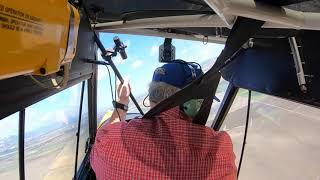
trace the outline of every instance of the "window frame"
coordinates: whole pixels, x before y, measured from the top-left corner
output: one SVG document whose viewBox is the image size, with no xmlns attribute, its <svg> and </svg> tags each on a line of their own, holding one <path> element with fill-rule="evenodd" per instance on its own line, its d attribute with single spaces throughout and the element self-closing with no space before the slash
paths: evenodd
<svg viewBox="0 0 320 180">
<path fill-rule="evenodd" d="M 18 141 L 18 148 L 19 166 L 19 174 L 20 180 L 24 180 L 25 178 L 25 143 L 25 108 L 19 111 L 19 124 Z"/>
<path fill-rule="evenodd" d="M 221 103 L 219 107 L 218 111 L 215 116 L 215 118 L 211 126 L 215 131 L 218 131 L 222 125 L 232 105 L 239 90 L 239 87 L 234 86 L 232 83 L 229 83 L 228 87 Z"/>
</svg>

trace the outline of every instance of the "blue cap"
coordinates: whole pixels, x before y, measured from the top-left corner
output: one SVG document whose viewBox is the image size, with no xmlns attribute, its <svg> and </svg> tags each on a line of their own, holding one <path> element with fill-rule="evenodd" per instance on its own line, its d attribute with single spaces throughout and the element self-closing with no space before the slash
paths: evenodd
<svg viewBox="0 0 320 180">
<path fill-rule="evenodd" d="M 181 60 L 176 60 L 157 68 L 154 72 L 152 81 L 155 82 L 163 82 L 171 85 L 181 89 L 182 88 L 186 86 L 203 74 L 201 68 L 198 64 L 185 62 Z"/>
</svg>

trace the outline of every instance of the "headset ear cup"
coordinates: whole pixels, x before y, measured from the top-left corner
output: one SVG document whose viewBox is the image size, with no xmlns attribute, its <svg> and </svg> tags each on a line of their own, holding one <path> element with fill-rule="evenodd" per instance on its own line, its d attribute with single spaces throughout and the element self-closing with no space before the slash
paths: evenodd
<svg viewBox="0 0 320 180">
<path fill-rule="evenodd" d="M 187 102 L 185 103 L 181 105 L 180 104 L 180 109 L 183 113 L 184 111 L 184 114 L 188 115 L 187 116 L 192 118 L 189 114 Z"/>
<path fill-rule="evenodd" d="M 183 112 L 191 118 L 194 118 L 200 109 L 203 102 L 203 99 L 192 99 L 182 105 L 182 108 Z"/>
</svg>

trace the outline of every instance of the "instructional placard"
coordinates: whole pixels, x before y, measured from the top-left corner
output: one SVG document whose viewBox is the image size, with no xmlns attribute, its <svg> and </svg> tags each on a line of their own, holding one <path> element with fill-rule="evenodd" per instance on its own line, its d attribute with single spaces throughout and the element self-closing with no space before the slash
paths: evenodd
<svg viewBox="0 0 320 180">
<path fill-rule="evenodd" d="M 0 28 L 2 29 L 14 31 L 19 32 L 29 33 L 37 35 L 42 35 L 43 33 L 43 22 L 41 18 L 39 17 L 34 16 L 25 12 L 20 11 L 16 9 L 0 4 Z"/>
</svg>

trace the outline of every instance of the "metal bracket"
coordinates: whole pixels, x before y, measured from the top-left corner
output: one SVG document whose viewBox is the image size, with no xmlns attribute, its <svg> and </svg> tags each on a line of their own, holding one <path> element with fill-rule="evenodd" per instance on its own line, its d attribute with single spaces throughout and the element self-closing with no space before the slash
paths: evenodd
<svg viewBox="0 0 320 180">
<path fill-rule="evenodd" d="M 84 59 L 85 62 L 90 63 L 96 64 L 99 65 L 110 65 L 110 64 L 104 61 L 101 61 L 89 59 Z"/>
<path fill-rule="evenodd" d="M 244 49 L 253 48 L 254 44 L 254 40 L 255 39 L 251 38 L 242 46 Z"/>
</svg>

